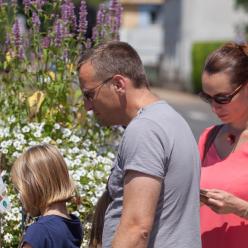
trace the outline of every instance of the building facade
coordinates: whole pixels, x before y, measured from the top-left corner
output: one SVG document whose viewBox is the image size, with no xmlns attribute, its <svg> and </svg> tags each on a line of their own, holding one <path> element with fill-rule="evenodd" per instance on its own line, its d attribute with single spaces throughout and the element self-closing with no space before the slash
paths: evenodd
<svg viewBox="0 0 248 248">
<path fill-rule="evenodd" d="M 247 13 L 235 8 L 235 0 L 209 0 L 205 1 L 201 0 L 150 0 L 121 0 L 124 8 L 123 23 L 123 27 L 121 31 L 121 39 L 127 41 L 135 47 L 141 55 L 144 64 L 148 66 L 157 66 L 157 71 L 158 75 L 156 84 L 158 85 L 184 89 L 190 91 L 192 90 L 191 75 L 192 70 L 191 55 L 192 46 L 195 42 L 216 41 L 229 41 L 234 40 L 239 41 L 243 39 L 243 34 L 242 30 L 244 26 L 248 21 Z"/>
</svg>

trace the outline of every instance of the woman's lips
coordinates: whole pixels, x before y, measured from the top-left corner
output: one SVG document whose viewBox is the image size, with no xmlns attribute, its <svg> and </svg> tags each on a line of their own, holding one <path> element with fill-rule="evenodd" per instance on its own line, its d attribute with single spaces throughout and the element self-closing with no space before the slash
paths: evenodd
<svg viewBox="0 0 248 248">
<path fill-rule="evenodd" d="M 224 119 L 224 118 L 228 117 L 228 114 L 217 114 L 217 115 L 220 119 Z"/>
</svg>

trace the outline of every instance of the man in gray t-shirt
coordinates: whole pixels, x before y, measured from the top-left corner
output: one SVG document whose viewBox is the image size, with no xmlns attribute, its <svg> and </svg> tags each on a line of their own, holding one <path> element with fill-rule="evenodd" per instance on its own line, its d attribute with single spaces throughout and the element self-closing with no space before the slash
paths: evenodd
<svg viewBox="0 0 248 248">
<path fill-rule="evenodd" d="M 142 64 L 138 55 L 132 47 L 123 42 L 110 42 L 97 48 L 87 51 L 79 61 L 79 76 L 81 88 L 84 94 L 85 106 L 87 110 L 93 110 L 97 119 L 104 125 L 122 125 L 126 128 L 119 147 L 117 156 L 108 181 L 108 190 L 112 200 L 107 209 L 105 215 L 102 242 L 102 248 L 132 248 L 137 247 L 162 248 L 201 248 L 199 221 L 199 193 L 200 163 L 196 144 L 190 129 L 182 117 L 165 102 L 160 100 L 150 92 Z"/>
</svg>

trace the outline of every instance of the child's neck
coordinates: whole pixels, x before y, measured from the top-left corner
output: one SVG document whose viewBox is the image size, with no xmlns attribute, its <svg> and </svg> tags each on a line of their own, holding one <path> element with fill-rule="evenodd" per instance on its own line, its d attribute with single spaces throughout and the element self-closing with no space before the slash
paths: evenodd
<svg viewBox="0 0 248 248">
<path fill-rule="evenodd" d="M 66 207 L 66 203 L 64 202 L 60 202 L 62 203 L 56 203 L 52 204 L 48 207 L 46 209 L 42 215 L 44 216 L 49 215 L 57 215 L 65 218 L 69 218 L 70 220 L 70 217 L 68 213 Z"/>
</svg>

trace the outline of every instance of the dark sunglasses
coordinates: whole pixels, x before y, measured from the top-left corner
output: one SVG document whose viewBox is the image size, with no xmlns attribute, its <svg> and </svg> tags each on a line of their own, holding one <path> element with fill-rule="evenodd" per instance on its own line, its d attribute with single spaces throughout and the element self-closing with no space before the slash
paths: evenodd
<svg viewBox="0 0 248 248">
<path fill-rule="evenodd" d="M 210 104 L 214 101 L 219 104 L 226 104 L 230 103 L 232 99 L 242 88 L 245 84 L 242 84 L 238 86 L 232 93 L 228 94 L 224 94 L 220 93 L 213 96 L 211 96 L 202 91 L 197 95 L 199 95 L 201 99 Z"/>
<path fill-rule="evenodd" d="M 103 81 L 96 86 L 92 88 L 84 90 L 83 92 L 83 96 L 85 100 L 89 101 L 93 101 L 95 94 L 95 90 L 105 84 L 113 78 L 113 76 L 112 76 L 108 78 Z"/>
</svg>

